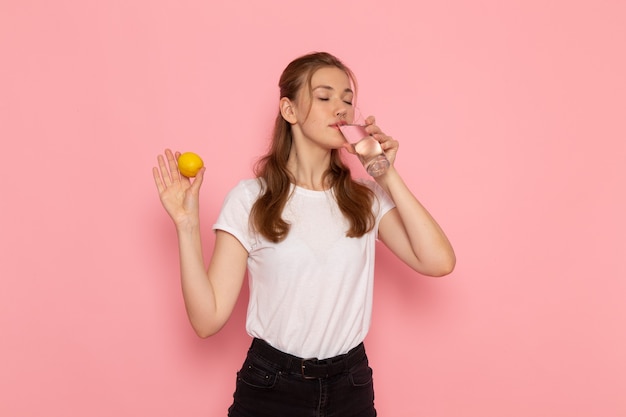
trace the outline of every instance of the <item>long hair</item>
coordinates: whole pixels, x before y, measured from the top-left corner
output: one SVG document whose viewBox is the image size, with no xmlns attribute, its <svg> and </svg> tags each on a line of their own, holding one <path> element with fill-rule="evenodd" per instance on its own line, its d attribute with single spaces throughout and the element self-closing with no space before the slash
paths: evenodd
<svg viewBox="0 0 626 417">
<path fill-rule="evenodd" d="M 288 234 L 291 225 L 282 218 L 282 213 L 290 195 L 291 184 L 296 182 L 286 167 L 292 144 L 292 136 L 291 125 L 284 119 L 279 111 L 276 117 L 271 143 L 268 152 L 255 165 L 254 172 L 262 185 L 262 193 L 254 204 L 251 211 L 251 224 L 255 230 L 269 240 L 276 243 L 283 240 Z M 353 180 L 350 170 L 342 161 L 338 149 L 332 149 L 330 165 L 324 175 L 324 179 L 332 189 L 340 209 L 349 222 L 350 226 L 346 234 L 349 237 L 360 237 L 374 228 L 375 218 L 371 208 L 374 194 L 367 186 Z M 280 98 L 286 97 L 293 101 L 302 87 L 307 86 L 310 90 L 312 76 L 318 69 L 326 67 L 335 67 L 345 72 L 349 77 L 354 87 L 355 93 L 357 89 L 356 80 L 352 71 L 333 55 L 323 52 L 316 52 L 297 58 L 286 67 L 279 80 Z"/>
</svg>

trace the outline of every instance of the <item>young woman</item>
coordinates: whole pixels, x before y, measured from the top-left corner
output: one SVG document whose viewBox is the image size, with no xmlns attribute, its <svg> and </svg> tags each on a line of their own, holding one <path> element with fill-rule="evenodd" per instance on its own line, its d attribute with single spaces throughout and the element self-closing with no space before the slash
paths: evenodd
<svg viewBox="0 0 626 417">
<path fill-rule="evenodd" d="M 407 187 L 393 165 L 399 142 L 382 132 L 371 115 L 366 120 L 366 131 L 379 141 L 391 164 L 387 172 L 373 180 L 355 180 L 340 157 L 342 147 L 351 152 L 338 127 L 353 120 L 356 83 L 352 72 L 337 58 L 327 53 L 313 53 L 295 59 L 286 67 L 279 81 L 280 97 L 271 148 L 256 166 L 256 178 L 241 181 L 227 196 L 215 225 L 215 245 L 208 267 L 204 265 L 200 237 L 198 196 L 203 179 L 204 168 L 192 182 L 179 174 L 174 153 L 167 149 L 159 158 L 153 173 L 162 204 L 173 220 L 177 231 L 183 295 L 191 324 L 199 337 L 207 337 L 219 331 L 231 315 L 247 271 L 250 289 L 246 328 L 253 341 L 237 379 L 233 405 L 229 408 L 229 417 L 375 416 L 372 374 L 363 345 L 371 317 L 375 240 L 380 240 L 402 261 L 420 274 L 443 277 L 455 267 L 455 254 L 443 231 Z"/>
</svg>

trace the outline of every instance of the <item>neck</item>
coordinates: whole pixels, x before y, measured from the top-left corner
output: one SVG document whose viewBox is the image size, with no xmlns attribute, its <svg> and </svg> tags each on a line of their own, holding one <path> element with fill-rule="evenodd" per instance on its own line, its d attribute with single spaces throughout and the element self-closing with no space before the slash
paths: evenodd
<svg viewBox="0 0 626 417">
<path fill-rule="evenodd" d="M 329 189 L 328 181 L 324 181 L 324 175 L 330 164 L 330 150 L 323 150 L 319 148 L 302 150 L 302 146 L 297 147 L 294 140 L 287 164 L 287 168 L 293 176 L 296 185 L 307 189 L 320 191 Z"/>
</svg>

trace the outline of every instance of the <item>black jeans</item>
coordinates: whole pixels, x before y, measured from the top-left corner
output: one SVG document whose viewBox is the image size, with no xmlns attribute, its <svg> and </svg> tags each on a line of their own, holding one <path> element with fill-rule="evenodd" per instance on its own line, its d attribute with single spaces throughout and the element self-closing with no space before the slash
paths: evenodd
<svg viewBox="0 0 626 417">
<path fill-rule="evenodd" d="M 233 403 L 229 410 L 229 417 L 375 417 L 372 371 L 369 366 L 363 343 L 345 355 L 321 361 L 315 360 L 306 360 L 280 352 L 259 339 L 254 339 L 243 366 L 237 375 L 236 389 Z"/>
</svg>

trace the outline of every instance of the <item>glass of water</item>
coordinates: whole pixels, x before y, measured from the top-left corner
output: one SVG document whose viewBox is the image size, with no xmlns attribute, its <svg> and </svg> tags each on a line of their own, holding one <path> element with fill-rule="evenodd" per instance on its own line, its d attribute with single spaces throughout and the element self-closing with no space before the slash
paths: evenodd
<svg viewBox="0 0 626 417">
<path fill-rule="evenodd" d="M 347 142 L 351 144 L 353 148 L 366 170 L 368 174 L 374 177 L 380 176 L 386 172 L 390 165 L 389 161 L 384 153 L 380 144 L 375 138 L 367 133 L 365 129 L 365 125 L 359 124 L 345 124 L 338 126 L 340 130 Z"/>
</svg>

